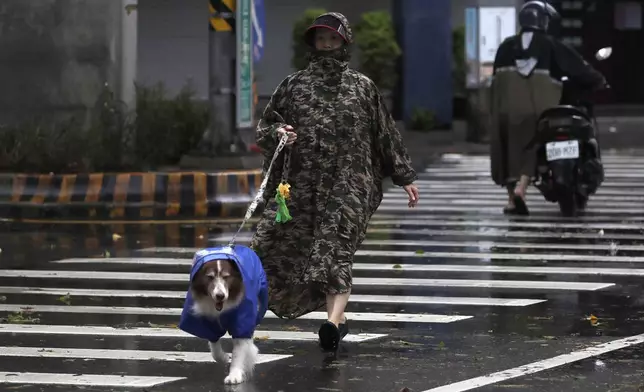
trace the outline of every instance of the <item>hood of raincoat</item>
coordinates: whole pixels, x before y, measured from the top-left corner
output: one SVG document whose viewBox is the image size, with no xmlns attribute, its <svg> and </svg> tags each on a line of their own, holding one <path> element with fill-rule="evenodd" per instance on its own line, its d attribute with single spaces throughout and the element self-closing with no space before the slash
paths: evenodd
<svg viewBox="0 0 644 392">
<path fill-rule="evenodd" d="M 195 315 L 193 311 L 194 301 L 188 289 L 179 325 L 180 329 L 192 335 L 214 342 L 218 340 L 227 332 L 234 338 L 251 338 L 257 325 L 262 321 L 268 307 L 268 282 L 261 261 L 253 250 L 244 246 L 236 246 L 232 248 L 227 246 L 203 249 L 195 254 L 190 273 L 190 282 L 192 282 L 199 271 L 207 262 L 220 259 L 231 260 L 236 264 L 240 271 L 244 285 L 245 294 L 244 299 L 239 307 L 223 313 L 215 320 Z"/>
<path fill-rule="evenodd" d="M 326 74 L 331 74 L 340 73 L 347 69 L 351 56 L 351 51 L 353 43 L 353 33 L 347 18 L 343 14 L 335 12 L 328 12 L 317 17 L 310 27 L 306 30 L 303 38 L 309 47 L 309 51 L 306 56 L 309 61 L 309 67 L 314 71 Z M 314 44 L 314 33 L 317 28 L 328 28 L 334 30 L 344 38 L 345 44 L 338 49 L 326 51 L 316 50 Z"/>
</svg>

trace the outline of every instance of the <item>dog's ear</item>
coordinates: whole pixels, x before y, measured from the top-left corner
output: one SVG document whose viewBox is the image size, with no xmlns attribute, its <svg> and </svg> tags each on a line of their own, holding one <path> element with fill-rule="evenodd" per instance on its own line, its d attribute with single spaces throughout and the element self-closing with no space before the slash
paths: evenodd
<svg viewBox="0 0 644 392">
<path fill-rule="evenodd" d="M 206 263 L 197 273 L 194 278 L 190 286 L 193 293 L 197 295 L 208 296 L 208 287 L 210 282 L 207 276 L 208 270 Z"/>
<path fill-rule="evenodd" d="M 240 270 L 239 267 L 236 262 L 232 261 L 230 261 L 231 270 L 231 274 L 237 277 L 241 278 L 242 275 Z"/>
<path fill-rule="evenodd" d="M 233 261 L 228 262 L 230 277 L 228 280 L 229 298 L 237 298 L 243 294 L 244 289 L 244 285 L 242 274 L 237 263 Z"/>
</svg>

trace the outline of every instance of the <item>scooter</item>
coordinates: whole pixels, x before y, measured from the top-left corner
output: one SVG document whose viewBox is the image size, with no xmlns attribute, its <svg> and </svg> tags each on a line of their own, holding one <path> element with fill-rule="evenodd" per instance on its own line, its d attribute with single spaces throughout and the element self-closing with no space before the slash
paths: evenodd
<svg viewBox="0 0 644 392">
<path fill-rule="evenodd" d="M 534 184 L 548 202 L 558 203 L 562 216 L 574 217 L 586 207 L 589 197 L 595 193 L 604 180 L 604 170 L 596 132 L 597 126 L 592 104 L 577 100 L 571 104 L 555 106 L 544 111 L 538 119 L 536 140 L 537 166 L 536 178 Z M 611 56 L 612 48 L 602 48 L 594 56 L 601 61 Z M 562 81 L 566 89 L 567 78 L 563 77 Z"/>
</svg>

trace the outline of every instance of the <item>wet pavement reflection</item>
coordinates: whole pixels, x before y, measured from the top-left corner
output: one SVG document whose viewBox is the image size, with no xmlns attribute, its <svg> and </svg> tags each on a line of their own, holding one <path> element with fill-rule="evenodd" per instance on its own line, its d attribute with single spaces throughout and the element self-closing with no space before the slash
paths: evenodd
<svg viewBox="0 0 644 392">
<path fill-rule="evenodd" d="M 533 190 L 529 200 L 536 213 L 527 219 L 502 216 L 503 194 L 482 172 L 486 157 L 461 157 L 459 162 L 433 164 L 421 178 L 422 209 L 408 211 L 402 190 L 388 191 L 355 261 L 353 295 L 347 311 L 352 330 L 337 356 L 322 355 L 316 346 L 317 328 L 326 315 L 318 312 L 298 320 L 284 321 L 269 315 L 255 337 L 262 356 L 253 381 L 236 387 L 223 387 L 224 369 L 213 363 L 206 344 L 175 329 L 187 286 L 187 273 L 195 249 L 226 243 L 237 226 L 233 223 L 68 225 L 0 222 L 0 389 L 19 387 L 23 391 L 97 391 L 130 390 L 171 391 L 397 391 L 406 386 L 412 391 L 468 391 L 570 391 L 644 390 L 640 345 L 636 338 L 624 347 L 577 361 L 564 360 L 560 367 L 499 379 L 487 386 L 469 380 L 644 333 L 644 214 L 640 213 L 644 187 L 619 173 L 639 173 L 644 159 L 615 155 L 607 157 L 607 184 L 590 203 L 586 215 L 575 219 L 558 217 L 557 205 L 547 203 Z M 238 240 L 248 244 L 254 229 L 251 224 Z M 465 195 L 457 195 L 467 185 Z"/>
</svg>

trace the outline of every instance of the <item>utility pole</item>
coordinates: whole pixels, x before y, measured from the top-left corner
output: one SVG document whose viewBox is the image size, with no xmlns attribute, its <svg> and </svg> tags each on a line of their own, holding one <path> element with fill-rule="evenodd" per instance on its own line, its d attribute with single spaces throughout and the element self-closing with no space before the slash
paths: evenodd
<svg viewBox="0 0 644 392">
<path fill-rule="evenodd" d="M 233 120 L 235 116 L 235 84 L 236 67 L 235 60 L 236 46 L 235 23 L 236 0 L 209 0 L 209 98 L 211 124 L 202 141 L 202 151 L 218 155 L 227 155 L 235 151 L 233 146 L 236 132 Z"/>
<path fill-rule="evenodd" d="M 182 158 L 183 166 L 204 166 L 204 158 L 210 161 L 206 166 L 222 168 L 231 168 L 246 164 L 243 156 L 247 151 L 238 130 L 252 127 L 254 106 L 253 83 L 253 28 L 252 24 L 253 8 L 253 0 L 209 0 L 209 99 L 210 123 L 198 147 L 200 158 L 189 156 Z M 236 157 L 242 158 L 238 163 Z"/>
<path fill-rule="evenodd" d="M 243 147 L 240 139 L 238 129 L 252 126 L 253 97 L 252 84 L 253 71 L 252 46 L 252 0 L 209 0 L 209 9 L 210 13 L 209 28 L 209 94 L 211 121 L 211 126 L 204 139 L 205 147 L 217 154 L 238 153 L 239 148 Z"/>
</svg>

